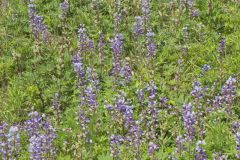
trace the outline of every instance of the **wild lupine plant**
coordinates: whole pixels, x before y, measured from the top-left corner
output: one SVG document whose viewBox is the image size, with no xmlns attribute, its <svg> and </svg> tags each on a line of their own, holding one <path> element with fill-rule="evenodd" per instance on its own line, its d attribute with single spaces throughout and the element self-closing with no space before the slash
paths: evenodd
<svg viewBox="0 0 240 160">
<path fill-rule="evenodd" d="M 232 104 L 236 96 L 235 86 L 236 80 L 236 78 L 230 77 L 229 78 L 226 82 L 224 86 L 222 87 L 221 94 L 217 96 L 216 95 L 213 101 L 213 106 L 215 110 L 220 108 L 224 108 L 224 109 L 227 113 L 231 115 L 233 111 L 232 110 L 232 106 L 233 108 Z"/>
<path fill-rule="evenodd" d="M 147 40 L 146 39 L 147 47 L 147 56 L 149 59 L 153 59 L 156 55 L 157 50 L 156 45 L 154 41 L 154 36 L 156 35 L 152 32 L 147 32 L 146 36 Z"/>
<path fill-rule="evenodd" d="M 30 114 L 29 112 L 30 119 L 26 121 L 25 122 L 23 126 L 19 125 L 13 125 L 11 126 L 5 123 L 3 123 L 0 127 L 0 155 L 1 159 L 7 160 L 10 159 L 18 159 L 21 155 L 20 148 L 21 150 L 21 134 L 24 134 L 24 130 L 27 135 L 28 135 L 29 140 L 29 150 L 30 156 L 29 158 L 34 160 L 39 159 L 55 159 L 56 157 L 56 149 L 54 145 L 54 142 L 57 136 L 55 128 L 51 125 L 51 123 L 47 121 L 45 115 L 42 115 L 37 112 L 31 112 Z"/>
<path fill-rule="evenodd" d="M 114 158 L 115 157 L 119 157 L 123 147 L 123 145 L 127 148 L 131 150 L 135 158 L 139 158 L 140 156 L 140 151 L 141 145 L 143 141 L 143 132 L 140 127 L 139 125 L 139 121 L 136 121 L 133 116 L 133 106 L 131 106 L 126 98 L 125 99 L 127 93 L 121 92 L 116 96 L 114 105 L 107 105 L 106 107 L 112 116 L 112 120 L 114 124 L 115 125 L 120 127 L 115 131 L 119 134 L 117 135 L 112 134 L 110 140 L 111 138 L 110 144 L 111 148 L 111 152 Z"/>
<path fill-rule="evenodd" d="M 43 19 L 43 17 L 38 15 L 36 9 L 35 1 L 34 0 L 30 0 L 30 2 L 28 6 L 29 8 L 28 13 L 29 11 L 30 24 L 32 28 L 32 30 L 35 40 L 43 40 L 41 41 L 46 42 L 48 40 L 49 36 L 48 26 L 44 24 Z"/>
<path fill-rule="evenodd" d="M 184 122 L 185 134 L 186 141 L 191 143 L 194 139 L 195 133 L 195 112 L 193 111 L 193 107 L 191 103 L 190 103 L 183 105 L 183 118 Z"/>
<path fill-rule="evenodd" d="M 138 38 L 144 34 L 144 25 L 143 20 L 141 16 L 137 16 L 136 18 L 135 16 L 134 27 L 134 31 L 133 31 L 135 39 L 136 38 Z"/>
<path fill-rule="evenodd" d="M 54 159 L 56 156 L 56 149 L 54 145 L 54 141 L 57 137 L 55 128 L 46 120 L 45 119 L 45 115 L 42 115 L 35 111 L 35 112 L 28 113 L 30 118 L 29 120 L 25 122 L 25 129 L 29 137 L 29 141 L 30 145 L 29 144 L 30 159 L 34 159 L 32 160 L 39 159 Z"/>
<path fill-rule="evenodd" d="M 15 159 L 19 157 L 20 155 L 20 127 L 17 125 L 9 126 L 8 124 L 4 123 L 0 126 L 0 155 L 1 159 L 7 160 L 10 159 Z"/>
<path fill-rule="evenodd" d="M 142 7 L 142 11 L 143 15 L 144 24 L 145 34 L 148 28 L 149 30 L 148 25 L 149 27 L 150 12 L 150 0 L 142 0 L 141 3 Z"/>
<path fill-rule="evenodd" d="M 115 23 L 114 21 L 115 25 L 115 33 L 118 33 L 119 32 L 120 24 L 122 19 L 122 15 L 121 11 L 122 13 L 121 8 L 121 0 L 116 0 L 115 3 L 115 15 L 114 19 Z"/>
<path fill-rule="evenodd" d="M 204 106 L 203 105 L 203 99 L 205 95 L 205 93 L 207 89 L 208 88 L 203 88 L 201 82 L 200 82 L 196 80 L 195 81 L 193 85 L 193 89 L 191 93 L 192 97 L 194 98 L 194 102 L 193 104 L 195 108 L 196 112 L 195 116 L 196 122 L 197 126 L 198 124 L 198 129 L 197 133 L 200 135 L 198 136 L 203 138 L 205 135 L 205 128 L 203 119 L 200 117 L 203 117 L 206 112 L 206 110 Z"/>
<path fill-rule="evenodd" d="M 74 72 L 75 70 L 78 81 L 78 85 L 80 86 L 83 86 L 85 82 L 85 71 L 82 56 L 81 58 L 81 54 L 77 53 L 78 54 L 74 55 L 72 62 L 74 67 Z"/>
<path fill-rule="evenodd" d="M 64 0 L 61 4 L 60 2 L 60 8 L 62 13 L 61 14 L 61 19 L 66 19 L 69 8 L 69 4 L 68 0 Z"/>
<path fill-rule="evenodd" d="M 196 145 L 196 160 L 207 160 L 208 159 L 207 156 L 205 149 L 204 150 L 203 146 L 206 145 L 204 141 L 198 141 Z"/>
<path fill-rule="evenodd" d="M 74 70 L 77 76 L 78 87 L 79 91 L 79 104 L 77 112 L 77 117 L 78 123 L 80 127 L 80 133 L 77 134 L 77 138 L 78 140 L 75 144 L 75 158 L 79 158 L 82 157 L 83 151 L 85 148 L 86 150 L 86 145 L 90 145 L 93 143 L 92 136 L 93 136 L 89 126 L 91 121 L 93 120 L 98 109 L 97 92 L 99 89 L 99 81 L 98 76 L 93 67 L 92 66 L 86 67 L 84 67 L 84 65 L 83 60 L 81 56 L 87 55 L 85 54 L 94 50 L 94 42 L 90 39 L 88 38 L 86 34 L 86 30 L 82 24 L 80 28 L 78 31 L 78 52 L 77 54 L 73 56 L 73 61 Z M 77 150 L 81 150 L 80 152 Z"/>
<path fill-rule="evenodd" d="M 89 49 L 89 40 L 86 34 L 86 29 L 82 23 L 78 31 L 78 50 L 80 54 L 86 53 Z"/>
<path fill-rule="evenodd" d="M 134 25 L 133 32 L 133 36 L 135 40 L 136 50 L 137 54 L 138 52 L 140 56 L 141 57 L 143 53 L 141 46 L 142 48 L 141 43 L 141 36 L 142 38 L 145 33 L 144 29 L 144 25 L 143 18 L 140 16 L 138 16 L 134 18 Z M 141 58 L 138 60 L 142 63 L 143 62 L 142 58 Z"/>
<path fill-rule="evenodd" d="M 121 58 L 122 60 L 123 48 L 123 35 L 121 34 L 117 34 L 114 38 L 112 44 L 111 49 L 112 47 L 113 55 L 113 66 L 112 73 L 115 77 L 119 76 L 121 69 L 122 62 Z"/>
</svg>

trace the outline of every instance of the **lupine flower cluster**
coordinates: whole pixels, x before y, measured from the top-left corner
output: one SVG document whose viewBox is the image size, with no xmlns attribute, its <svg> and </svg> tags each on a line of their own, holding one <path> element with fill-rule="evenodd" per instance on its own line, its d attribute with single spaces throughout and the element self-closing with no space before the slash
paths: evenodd
<svg viewBox="0 0 240 160">
<path fill-rule="evenodd" d="M 116 158 L 117 157 L 120 155 L 121 148 L 120 150 L 121 145 L 124 143 L 124 138 L 120 135 L 111 135 L 110 144 L 111 155 Z"/>
<path fill-rule="evenodd" d="M 236 121 L 238 122 L 234 122 L 232 125 L 232 129 L 233 133 L 235 133 L 236 134 L 239 130 L 240 132 L 240 122 Z"/>
<path fill-rule="evenodd" d="M 31 112 L 30 114 L 29 112 L 30 119 L 26 121 L 25 121 L 23 126 L 19 125 L 13 125 L 11 126 L 5 123 L 3 123 L 0 127 L 0 158 L 6 160 L 18 159 L 21 155 L 20 156 L 21 143 L 20 145 L 21 140 L 21 136 L 20 133 L 27 133 L 29 140 L 29 147 L 30 159 L 34 160 L 38 160 L 42 159 L 44 160 L 51 159 L 55 159 L 56 157 L 56 149 L 54 145 L 54 142 L 57 137 L 56 131 L 54 127 L 46 120 L 45 119 L 45 115 L 42 115 L 37 112 Z"/>
<path fill-rule="evenodd" d="M 157 108 L 157 89 L 158 89 L 154 82 L 152 81 L 151 81 L 148 86 L 147 91 L 149 92 L 148 103 L 148 110 L 149 116 L 152 115 L 152 118 L 153 122 L 149 122 L 149 123 L 153 123 L 151 124 L 153 125 L 157 124 L 158 120 L 158 116 L 159 110 Z"/>
<path fill-rule="evenodd" d="M 229 78 L 226 82 L 224 86 L 222 87 L 221 94 L 219 96 L 215 96 L 215 100 L 214 98 L 213 103 L 214 110 L 224 107 L 225 104 L 226 106 L 226 108 L 225 109 L 227 113 L 231 114 L 232 112 L 232 104 L 236 96 L 235 86 L 236 84 L 236 80 L 237 82 L 236 78 L 230 77 Z"/>
<path fill-rule="evenodd" d="M 121 34 L 117 34 L 114 39 L 111 47 L 113 52 L 113 71 L 112 69 L 113 75 L 115 75 L 116 76 L 120 74 L 121 68 L 121 57 L 123 53 L 123 35 Z"/>
<path fill-rule="evenodd" d="M 94 42 L 90 39 L 88 38 L 86 34 L 86 30 L 82 24 L 80 28 L 78 31 L 79 36 L 78 37 L 79 41 L 78 45 L 78 49 L 79 53 L 73 56 L 73 60 L 74 70 L 76 73 L 79 82 L 80 98 L 80 104 L 77 118 L 80 124 L 81 128 L 80 138 L 83 139 L 84 144 L 85 143 L 92 143 L 92 141 L 89 130 L 89 124 L 91 120 L 91 118 L 96 111 L 98 107 L 97 97 L 96 93 L 99 88 L 99 80 L 97 75 L 93 67 L 86 67 L 86 71 L 84 66 L 82 57 L 83 53 L 86 53 L 89 49 L 93 51 L 94 47 Z"/>
<path fill-rule="evenodd" d="M 68 0 L 64 0 L 61 4 L 60 2 L 60 8 L 62 13 L 61 14 L 61 19 L 65 19 L 67 15 L 69 8 L 69 4 Z"/>
<path fill-rule="evenodd" d="M 30 120 L 29 118 L 29 120 L 25 122 L 25 130 L 28 132 L 30 145 L 29 147 L 29 151 L 31 155 L 30 158 L 31 159 L 35 160 L 36 159 L 51 159 L 55 158 L 56 154 L 56 150 L 53 143 L 54 141 L 57 137 L 55 128 L 47 121 L 43 118 L 45 118 L 45 115 L 40 115 L 37 111 L 29 113 Z"/>
<path fill-rule="evenodd" d="M 226 82 L 224 86 L 223 85 L 221 93 L 224 98 L 224 100 L 227 105 L 231 105 L 233 101 L 236 96 L 235 86 L 236 82 L 236 79 L 232 77 L 229 77 L 229 78 Z"/>
<path fill-rule="evenodd" d="M 126 98 L 126 93 L 124 92 L 120 92 L 119 96 L 118 94 L 115 100 L 115 107 L 114 105 L 115 111 L 116 111 L 115 116 L 117 116 L 116 118 L 122 122 L 119 123 L 123 124 L 123 126 L 127 129 L 128 129 L 134 124 L 133 113 L 133 106 L 129 105 Z"/>
<path fill-rule="evenodd" d="M 99 79 L 98 76 L 94 68 L 92 67 L 87 67 L 86 72 L 87 78 L 87 82 L 93 86 L 94 88 L 98 89 L 99 85 L 100 81 L 99 83 Z"/>
<path fill-rule="evenodd" d="M 201 82 L 197 81 L 195 81 L 193 85 L 193 89 L 191 93 L 191 94 L 194 98 L 195 96 L 197 100 L 201 100 L 203 98 L 204 94 L 203 93 L 203 89 L 201 85 Z"/>
<path fill-rule="evenodd" d="M 151 81 L 147 86 L 145 90 L 145 91 L 148 96 L 149 97 L 146 97 L 147 102 L 147 106 L 144 106 L 147 108 L 144 108 L 139 116 L 139 122 L 145 129 L 143 132 L 144 141 L 150 142 L 149 143 L 148 147 L 149 149 L 149 155 L 152 156 L 155 154 L 153 153 L 159 149 L 158 139 L 159 135 L 156 131 L 159 129 L 160 129 L 159 122 L 159 113 L 160 111 L 157 96 L 157 87 L 153 81 Z"/>
<path fill-rule="evenodd" d="M 98 107 L 98 105 L 96 93 L 96 86 L 93 85 L 95 84 L 91 84 L 94 82 L 92 78 L 88 78 L 90 79 L 87 81 L 89 85 L 84 87 L 81 93 L 80 98 L 81 99 L 77 118 L 80 124 L 82 133 L 81 134 L 81 138 L 82 138 L 88 143 L 92 143 L 92 139 L 90 138 L 89 125 L 91 118 L 91 117 L 96 111 Z M 90 77 L 93 75 L 89 75 Z"/>
<path fill-rule="evenodd" d="M 134 23 L 133 36 L 136 40 L 136 51 L 137 53 L 141 53 L 143 49 L 141 49 L 140 38 L 141 37 L 145 34 L 144 27 L 144 22 L 141 16 L 137 16 L 136 18 L 135 16 Z"/>
<path fill-rule="evenodd" d="M 193 110 L 192 104 L 190 103 L 183 105 L 183 114 L 184 124 L 185 130 L 186 132 L 185 137 L 188 142 L 192 142 L 194 138 L 195 132 L 195 114 Z"/>
<path fill-rule="evenodd" d="M 184 151 L 186 150 L 186 146 L 184 144 L 185 141 L 181 135 L 178 135 L 176 139 L 176 145 L 175 152 L 172 154 L 176 155 L 174 154 L 179 154 L 179 155 Z"/>
<path fill-rule="evenodd" d="M 158 120 L 158 112 L 159 112 L 157 108 L 157 89 L 158 89 L 154 82 L 152 81 L 150 81 L 145 90 L 140 90 L 141 97 L 139 97 L 139 100 L 142 101 L 143 104 L 145 100 L 144 95 L 147 94 L 148 94 L 148 97 L 146 97 L 147 101 L 147 106 L 146 110 L 142 110 L 142 112 L 140 116 L 140 122 L 145 121 L 145 120 L 151 118 L 149 119 L 151 120 L 147 121 L 147 125 L 153 125 L 157 124 Z M 155 127 L 151 128 L 154 129 L 154 128 Z M 149 138 L 151 139 L 150 136 Z"/>
<path fill-rule="evenodd" d="M 133 34 L 134 32 L 134 37 L 137 38 L 143 35 L 144 33 L 144 26 L 143 21 L 141 16 L 136 16 L 138 17 L 135 17 L 134 25 L 134 29 Z"/>
<path fill-rule="evenodd" d="M 143 132 L 139 126 L 138 125 L 138 121 L 136 121 L 136 124 L 132 126 L 131 125 L 130 132 L 132 138 L 131 139 L 133 143 L 134 151 L 135 156 L 138 157 L 139 157 L 140 154 L 140 150 L 141 144 L 143 140 L 142 141 L 143 136 Z"/>
<path fill-rule="evenodd" d="M 147 28 L 150 16 L 150 0 L 143 0 L 141 1 L 142 3 L 142 8 L 143 16 L 145 31 Z"/>
<path fill-rule="evenodd" d="M 111 141 L 110 143 L 112 155 L 117 157 L 120 152 L 120 148 L 119 146 L 124 144 L 126 148 L 133 148 L 133 152 L 135 156 L 139 158 L 140 150 L 141 145 L 143 136 L 143 132 L 139 126 L 140 122 L 139 121 L 135 121 L 133 117 L 133 106 L 129 105 L 129 103 L 126 98 L 126 93 L 122 92 L 121 91 L 119 95 L 116 96 L 115 101 L 115 105 L 109 105 L 106 107 L 110 112 L 112 116 L 112 121 L 113 119 L 114 123 L 118 124 L 121 129 L 117 131 L 123 134 L 116 136 L 111 135 Z"/>
<path fill-rule="evenodd" d="M 85 90 L 85 104 L 89 106 L 90 107 L 90 111 L 93 112 L 95 112 L 98 107 L 97 99 L 95 91 L 93 87 L 92 86 L 88 86 Z"/>
<path fill-rule="evenodd" d="M 201 137 L 205 137 L 205 128 L 203 120 L 204 119 L 200 118 L 204 116 L 205 109 L 202 103 L 203 103 L 202 100 L 204 98 L 205 94 L 206 89 L 207 90 L 206 86 L 204 89 L 202 86 L 201 82 L 197 80 L 195 80 L 193 84 L 193 89 L 191 93 L 192 97 L 193 95 L 194 100 L 193 107 L 194 105 L 196 109 L 196 113 L 195 116 L 196 122 L 199 128 L 198 133 Z"/>
<path fill-rule="evenodd" d="M 118 33 L 119 31 L 120 24 L 122 19 L 122 15 L 121 11 L 122 13 L 121 8 L 121 0 L 116 0 L 115 3 L 116 12 L 115 15 L 115 33 Z"/>
<path fill-rule="evenodd" d="M 78 31 L 78 41 L 79 39 L 78 45 L 80 53 L 85 53 L 87 51 L 88 47 L 88 39 L 86 33 L 86 28 L 82 25 L 81 25 Z"/>
<path fill-rule="evenodd" d="M 9 157 L 12 156 L 17 156 L 19 154 L 20 144 L 20 127 L 18 126 L 12 126 L 9 128 L 9 132 L 7 136 L 8 140 L 8 151 Z"/>
<path fill-rule="evenodd" d="M 0 157 L 5 160 L 11 159 L 15 159 L 19 156 L 20 146 L 20 127 L 16 125 L 10 126 L 8 124 L 4 123 L 0 125 Z"/>
<path fill-rule="evenodd" d="M 156 144 L 152 142 L 151 143 L 150 141 L 149 146 L 148 152 L 151 157 L 153 156 L 154 152 L 158 150 L 159 148 L 160 147 Z"/>
<path fill-rule="evenodd" d="M 177 140 L 176 138 L 177 144 L 176 151 L 177 153 L 181 153 L 181 152 L 183 148 L 183 144 L 184 140 L 180 134 L 178 137 L 177 135 Z"/>
<path fill-rule="evenodd" d="M 194 100 L 193 106 L 195 106 L 196 110 L 195 118 L 196 120 L 197 125 L 198 123 L 199 129 L 198 133 L 199 135 L 204 137 L 205 136 L 205 132 L 204 123 L 201 117 L 202 117 L 205 111 L 205 108 L 203 107 L 202 100 L 204 96 L 206 88 L 202 88 L 202 85 L 200 81 L 195 80 L 193 86 L 193 91 L 192 89 L 191 95 L 193 96 Z"/>
<path fill-rule="evenodd" d="M 207 156 L 205 149 L 204 150 L 203 146 L 206 145 L 205 141 L 198 141 L 196 145 L 196 160 L 207 160 L 208 159 Z"/>
<path fill-rule="evenodd" d="M 89 39 L 89 38 L 86 33 L 87 31 L 84 25 L 82 24 L 81 24 L 79 29 L 78 32 L 78 48 L 79 54 L 83 55 L 83 53 L 85 53 L 89 51 L 93 51 L 95 47 L 94 48 L 94 44 L 93 40 Z"/>
<path fill-rule="evenodd" d="M 131 82 L 132 76 L 132 70 L 129 64 L 127 63 L 126 65 L 121 68 L 120 75 L 122 78 L 123 80 L 119 83 L 123 85 L 127 83 Z"/>
<path fill-rule="evenodd" d="M 85 142 L 90 143 L 93 141 L 89 138 L 89 128 L 88 126 L 90 122 L 90 117 L 89 119 L 88 115 L 85 110 L 81 109 L 78 114 L 78 120 L 80 124 L 81 128 L 81 133 L 82 131 L 81 136 L 81 138 L 84 139 Z"/>
<path fill-rule="evenodd" d="M 28 5 L 29 9 L 28 11 L 29 13 L 30 22 L 34 36 L 35 39 L 38 40 L 42 39 L 45 43 L 48 40 L 49 36 L 48 26 L 44 24 L 43 19 L 43 17 L 38 15 L 37 16 L 36 7 L 34 0 L 30 0 L 30 4 Z"/>
<path fill-rule="evenodd" d="M 76 56 L 75 54 L 72 61 L 74 68 L 74 70 L 77 76 L 78 80 L 79 86 L 81 86 L 85 84 L 85 72 L 84 67 L 83 60 L 80 54 L 76 54 Z"/>
<path fill-rule="evenodd" d="M 147 57 L 152 59 L 153 58 L 156 56 L 157 50 L 156 43 L 155 45 L 154 38 L 155 34 L 152 32 L 147 32 L 146 36 L 147 38 L 147 42 L 146 40 L 147 46 Z"/>
</svg>

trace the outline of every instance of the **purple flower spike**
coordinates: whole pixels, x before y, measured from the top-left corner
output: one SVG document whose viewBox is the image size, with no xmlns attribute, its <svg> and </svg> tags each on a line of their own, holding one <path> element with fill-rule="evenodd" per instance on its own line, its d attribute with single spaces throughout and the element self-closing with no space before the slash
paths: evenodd
<svg viewBox="0 0 240 160">
<path fill-rule="evenodd" d="M 85 73 L 83 61 L 82 56 L 81 58 L 80 54 L 75 54 L 77 55 L 74 55 L 72 62 L 74 67 L 74 71 L 76 72 L 77 77 L 79 80 L 79 84 L 80 86 L 84 85 L 85 81 Z"/>
<path fill-rule="evenodd" d="M 142 10 L 143 14 L 144 24 L 147 25 L 148 21 L 149 23 L 150 13 L 150 0 L 142 0 Z M 147 26 L 144 27 L 147 29 Z"/>
<path fill-rule="evenodd" d="M 193 89 L 191 93 L 192 96 L 198 100 L 201 100 L 203 98 L 204 94 L 203 93 L 203 89 L 201 83 L 202 82 L 196 81 L 195 81 L 193 85 Z"/>
<path fill-rule="evenodd" d="M 124 141 L 124 137 L 120 135 L 111 135 L 110 141 L 110 145 L 111 155 L 115 158 L 116 158 L 120 155 L 121 151 L 120 148 Z"/>
<path fill-rule="evenodd" d="M 159 148 L 158 145 L 154 144 L 156 143 L 151 142 L 150 141 L 149 146 L 148 152 L 150 156 L 153 156 L 154 152 L 158 151 Z"/>
<path fill-rule="evenodd" d="M 80 54 L 87 52 L 89 44 L 88 46 L 88 38 L 86 34 L 86 27 L 85 29 L 84 25 L 80 25 L 80 27 L 78 31 L 78 45 Z"/>
<path fill-rule="evenodd" d="M 147 57 L 150 58 L 154 58 L 156 56 L 157 50 L 156 43 L 155 45 L 154 38 L 155 34 L 152 32 L 147 32 L 146 36 L 147 38 L 147 42 L 146 40 L 147 44 Z"/>
<path fill-rule="evenodd" d="M 135 38 L 142 36 L 144 33 L 144 29 L 142 17 L 138 16 L 139 17 L 135 17 L 134 26 L 134 33 L 133 31 Z"/>
<path fill-rule="evenodd" d="M 196 160 L 208 160 L 207 155 L 205 150 L 202 146 L 206 145 L 204 141 L 198 141 L 196 145 Z"/>
<path fill-rule="evenodd" d="M 63 3 L 60 3 L 61 13 L 62 11 L 61 18 L 64 19 L 65 19 L 67 15 L 67 13 L 69 9 L 69 4 L 68 0 L 64 0 Z"/>
<path fill-rule="evenodd" d="M 185 104 L 183 107 L 183 113 L 184 125 L 186 133 L 186 137 L 185 137 L 187 141 L 192 142 L 194 138 L 195 130 L 195 114 L 192 108 L 192 107 L 191 103 L 187 103 L 189 104 Z"/>
<path fill-rule="evenodd" d="M 44 42 L 48 41 L 49 37 L 49 33 L 47 25 L 45 25 L 43 21 L 43 17 L 38 15 L 37 16 L 36 9 L 36 8 L 34 0 L 30 0 L 30 4 L 28 5 L 29 9 L 28 11 L 29 13 L 30 22 L 34 36 L 35 40 L 40 40 L 41 38 L 43 42 Z"/>
<path fill-rule="evenodd" d="M 30 118 L 25 124 L 25 129 L 29 134 L 29 140 L 30 144 L 29 149 L 30 155 L 30 159 L 34 160 L 47 159 L 55 159 L 56 157 L 56 150 L 53 144 L 54 141 L 57 137 L 55 128 L 47 121 L 45 119 L 44 121 L 45 115 L 42 115 L 37 112 L 32 112 L 29 114 Z"/>
<path fill-rule="evenodd" d="M 115 76 L 119 75 L 121 70 L 121 58 L 123 51 L 123 35 L 121 34 L 117 34 L 114 39 L 111 47 L 113 51 L 113 71 L 112 71 Z"/>
</svg>

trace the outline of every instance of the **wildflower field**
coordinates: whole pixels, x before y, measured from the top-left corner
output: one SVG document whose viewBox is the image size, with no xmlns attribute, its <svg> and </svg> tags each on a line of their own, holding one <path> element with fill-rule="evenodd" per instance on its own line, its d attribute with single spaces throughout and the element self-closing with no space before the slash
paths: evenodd
<svg viewBox="0 0 240 160">
<path fill-rule="evenodd" d="M 236 160 L 240 159 L 240 8 L 240 0 L 0 0 L 0 160 Z"/>
</svg>

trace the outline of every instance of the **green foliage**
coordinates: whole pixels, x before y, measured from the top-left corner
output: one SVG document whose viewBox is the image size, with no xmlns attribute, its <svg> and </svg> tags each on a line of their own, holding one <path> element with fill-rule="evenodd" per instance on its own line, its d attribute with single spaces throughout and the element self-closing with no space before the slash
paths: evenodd
<svg viewBox="0 0 240 160">
<path fill-rule="evenodd" d="M 210 151 L 213 153 L 225 153 L 228 155 L 234 155 L 235 151 L 235 145 L 233 145 L 235 141 L 234 138 L 234 137 L 231 132 L 231 128 L 225 124 L 223 123 L 218 124 L 214 123 L 210 124 L 209 123 L 209 128 L 207 129 L 206 138 L 207 147 L 206 147 L 208 151 Z M 211 155 L 210 152 L 209 155 Z M 232 158 L 234 158 L 233 156 Z"/>
</svg>

